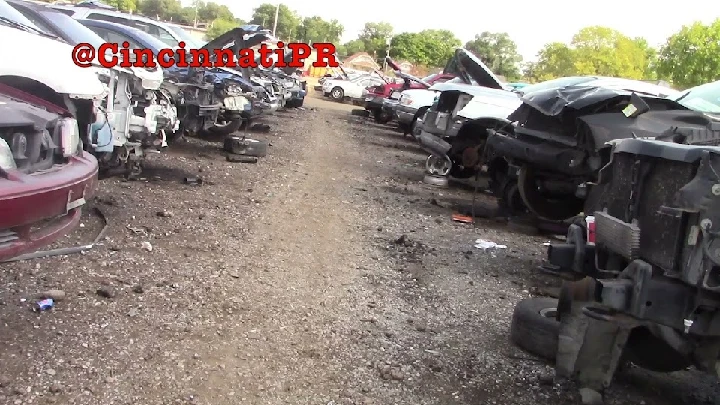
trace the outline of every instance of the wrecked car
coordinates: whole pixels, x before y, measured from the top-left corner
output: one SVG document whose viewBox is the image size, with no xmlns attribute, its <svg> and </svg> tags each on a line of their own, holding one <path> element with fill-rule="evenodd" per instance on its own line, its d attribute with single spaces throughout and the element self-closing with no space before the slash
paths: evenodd
<svg viewBox="0 0 720 405">
<path fill-rule="evenodd" d="M 424 78 L 420 79 L 401 71 L 400 67 L 388 57 L 387 62 L 388 66 L 392 68 L 396 76 L 402 79 L 402 83 L 386 83 L 382 85 L 372 86 L 368 88 L 365 97 L 365 109 L 370 112 L 377 123 L 387 123 L 396 117 L 395 113 L 395 109 L 403 91 L 410 89 L 425 89 L 429 88 L 436 83 L 443 83 L 456 77 L 455 75 L 442 73 L 432 74 Z"/>
<path fill-rule="evenodd" d="M 720 353 L 720 279 L 716 245 L 720 215 L 720 147 L 700 144 L 711 142 L 717 145 L 720 107 L 716 92 L 714 100 L 702 104 L 715 106 L 703 113 L 685 110 L 654 111 L 638 97 L 626 104 L 627 112 L 640 111 L 635 120 L 646 114 L 673 116 L 662 124 L 651 123 L 653 135 L 664 125 L 664 135 L 655 139 L 628 138 L 609 141 L 600 148 L 601 169 L 593 188 L 596 198 L 587 200 L 584 211 L 588 216 L 569 226 L 566 243 L 552 243 L 548 249 L 548 270 L 573 279 L 562 284 L 558 300 L 535 298 L 523 300 L 515 307 L 510 337 L 519 347 L 554 361 L 556 377 L 575 380 L 584 398 L 594 398 L 593 403 L 600 403 L 617 370 L 629 363 L 658 372 L 680 371 L 691 366 L 717 376 Z M 642 129 L 639 121 L 634 129 Z"/>
<path fill-rule="evenodd" d="M 90 153 L 84 151 L 78 122 L 69 111 L 50 102 L 23 92 L 4 84 L 0 84 L 0 213 L 0 262 L 37 249 L 49 244 L 68 233 L 80 224 L 82 207 L 94 196 L 97 188 L 98 162 Z"/>
<path fill-rule="evenodd" d="M 162 80 L 162 69 L 126 68 L 116 67 L 97 69 L 100 79 L 111 89 L 105 104 L 101 108 L 105 111 L 100 116 L 100 121 L 108 120 L 107 125 L 98 122 L 93 126 L 86 146 L 98 158 L 102 171 L 119 169 L 131 177 L 140 174 L 147 151 L 157 151 L 166 146 L 166 134 L 177 129 L 177 113 L 171 102 L 158 93 Z M 68 16 L 50 8 L 25 1 L 12 0 L 7 2 L 45 32 L 55 35 L 61 40 L 71 45 L 89 43 L 97 48 L 105 42 L 93 32 Z"/>
<path fill-rule="evenodd" d="M 633 91 L 639 92 L 652 101 L 653 108 L 663 109 L 672 108 L 675 103 L 663 97 L 677 93 L 668 88 L 638 81 L 616 78 L 574 77 L 545 82 L 521 90 L 526 95 L 519 97 L 512 92 L 497 90 L 492 96 L 487 92 L 471 97 L 466 93 L 455 94 L 443 92 L 439 98 L 436 115 L 428 114 L 429 122 L 424 122 L 420 140 L 431 154 L 425 169 L 433 174 L 466 178 L 477 175 L 480 170 L 490 181 L 490 187 L 500 199 L 500 205 L 514 215 L 529 211 L 536 216 L 549 220 L 562 220 L 576 215 L 583 199 L 575 197 L 575 192 L 581 178 L 591 182 L 598 167 L 581 169 L 587 162 L 585 153 L 593 148 L 587 141 L 589 132 L 584 130 L 583 121 L 608 119 L 603 113 L 614 113 L 624 126 L 631 123 L 621 112 L 621 105 L 628 100 Z M 631 136 L 627 128 L 608 135 L 609 128 L 597 130 L 605 134 L 606 140 Z M 546 191 L 537 194 L 535 183 L 542 180 L 530 177 L 531 172 L 545 180 Z M 553 166 L 563 166 L 561 175 L 552 176 Z M 456 100 L 464 95 L 467 101 L 462 109 Z M 576 158 L 571 165 L 564 159 L 571 155 Z M 548 201 L 542 202 L 542 193 L 546 193 Z M 548 106 L 556 109 L 551 112 L 544 110 Z M 450 106 L 442 104 L 447 98 Z M 560 204 L 563 195 L 568 199 Z"/>
<path fill-rule="evenodd" d="M 346 80 L 347 79 L 340 80 L 336 79 L 326 80 L 322 85 L 322 91 L 324 96 L 330 98 L 335 101 L 342 102 L 347 99 L 354 100 L 364 100 L 363 92 L 369 87 L 380 85 L 387 82 L 382 77 L 375 74 L 365 74 Z"/>
<path fill-rule="evenodd" d="M 177 110 L 177 114 L 179 121 L 178 130 L 173 133 L 172 140 L 186 133 L 194 134 L 214 126 L 218 120 L 222 106 L 221 100 L 216 94 L 216 89 L 214 83 L 208 83 L 205 79 L 205 69 L 193 69 L 174 66 L 163 70 L 163 80 L 160 87 L 160 92 L 172 102 Z M 98 34 L 106 42 L 119 42 L 128 41 L 133 49 L 150 49 L 155 55 L 166 46 L 163 42 L 137 29 L 113 23 L 96 20 L 77 20 L 82 24 Z"/>
</svg>

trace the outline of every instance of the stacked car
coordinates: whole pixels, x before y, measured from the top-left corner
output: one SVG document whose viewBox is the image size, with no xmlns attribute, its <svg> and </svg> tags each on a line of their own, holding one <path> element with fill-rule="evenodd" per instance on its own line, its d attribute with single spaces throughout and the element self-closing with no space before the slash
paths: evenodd
<svg viewBox="0 0 720 405">
<path fill-rule="evenodd" d="M 0 65 L 0 195 L 0 210 L 5 214 L 0 222 L 0 261 L 53 242 L 79 224 L 80 210 L 96 190 L 98 175 L 119 172 L 130 178 L 140 176 L 148 152 L 161 152 L 174 140 L 186 135 L 219 134 L 234 142 L 234 132 L 255 119 L 283 107 L 301 107 L 306 89 L 297 71 L 228 68 L 156 67 L 137 68 L 102 67 L 97 54 L 88 68 L 77 67 L 71 58 L 74 45 L 89 44 L 98 50 L 103 43 L 129 43 L 131 49 L 150 49 L 155 56 L 162 48 L 177 47 L 181 41 L 189 48 L 201 48 L 181 27 L 103 8 L 59 5 L 20 0 L 0 0 L 0 33 L 13 41 L 2 41 L 0 47 L 8 57 Z M 275 39 L 260 26 L 244 26 L 232 30 L 202 46 L 212 59 L 215 49 L 231 48 L 235 51 Z M 27 64 L 23 56 L 29 49 L 42 50 L 42 58 L 52 64 Z M 108 52 L 105 58 L 119 57 Z"/>
</svg>

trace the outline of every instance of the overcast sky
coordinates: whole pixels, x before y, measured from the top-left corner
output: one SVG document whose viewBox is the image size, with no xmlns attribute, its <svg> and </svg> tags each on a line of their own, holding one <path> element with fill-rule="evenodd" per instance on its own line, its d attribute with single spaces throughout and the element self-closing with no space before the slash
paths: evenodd
<svg viewBox="0 0 720 405">
<path fill-rule="evenodd" d="M 561 0 L 534 1 L 530 0 L 431 2 L 419 2 L 384 0 L 365 0 L 345 3 L 304 0 L 282 0 L 283 4 L 296 11 L 303 17 L 319 16 L 325 19 L 338 19 L 345 28 L 344 41 L 356 38 L 365 23 L 383 21 L 390 23 L 396 32 L 415 32 L 425 29 L 451 29 L 464 43 L 482 31 L 507 32 L 517 44 L 520 53 L 526 61 L 532 60 L 545 43 L 556 41 L 569 42 L 574 34 L 584 26 L 600 25 L 618 29 L 630 37 L 643 36 L 654 46 L 659 46 L 683 25 L 687 25 L 697 21 L 708 23 L 720 16 L 720 1 L 698 0 L 686 0 L 675 3 L 654 3 L 643 0 L 607 0 L 596 3 Z M 214 0 L 218 3 L 227 5 L 239 18 L 249 19 L 254 7 L 269 1 L 258 0 Z"/>
</svg>

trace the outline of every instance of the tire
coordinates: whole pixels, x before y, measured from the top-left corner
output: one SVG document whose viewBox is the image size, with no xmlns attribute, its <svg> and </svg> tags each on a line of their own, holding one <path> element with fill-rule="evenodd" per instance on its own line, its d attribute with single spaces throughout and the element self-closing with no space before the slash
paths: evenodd
<svg viewBox="0 0 720 405">
<path fill-rule="evenodd" d="M 521 300 L 515 307 L 512 318 L 510 334 L 511 341 L 523 350 L 547 360 L 554 362 L 557 352 L 560 323 L 555 317 L 558 301 L 557 299 L 539 297 Z"/>
<path fill-rule="evenodd" d="M 304 99 L 292 99 L 287 101 L 285 107 L 288 108 L 297 108 L 302 107 L 302 106 L 304 103 Z"/>
<path fill-rule="evenodd" d="M 234 133 L 240 129 L 244 120 L 241 118 L 236 120 L 231 121 L 224 124 L 216 124 L 208 129 L 210 133 L 218 135 L 229 135 Z"/>
<path fill-rule="evenodd" d="M 330 94 L 330 98 L 331 98 L 336 101 L 340 102 L 344 100 L 344 90 L 340 87 L 335 87 L 331 90 Z"/>
<path fill-rule="evenodd" d="M 370 116 L 370 112 L 368 110 L 362 109 L 354 109 L 352 110 L 351 111 L 351 115 L 355 116 L 368 117 Z"/>
<path fill-rule="evenodd" d="M 386 124 L 392 120 L 392 116 L 389 114 L 383 112 L 382 109 L 376 109 L 373 113 L 374 117 L 374 121 L 379 124 Z"/>
<path fill-rule="evenodd" d="M 540 218 L 552 221 L 560 221 L 577 216 L 583 210 L 583 201 L 573 195 L 568 195 L 563 198 L 548 198 L 541 193 L 537 188 L 536 178 L 532 168 L 526 166 L 521 167 L 518 182 L 519 191 L 523 201 L 528 210 Z"/>
</svg>

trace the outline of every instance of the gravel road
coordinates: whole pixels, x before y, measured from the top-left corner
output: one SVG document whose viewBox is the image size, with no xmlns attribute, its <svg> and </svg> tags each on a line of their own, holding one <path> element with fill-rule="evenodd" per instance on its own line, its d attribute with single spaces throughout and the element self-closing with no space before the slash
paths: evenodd
<svg viewBox="0 0 720 405">
<path fill-rule="evenodd" d="M 514 304 L 560 282 L 536 272 L 550 236 L 524 234 L 494 220 L 481 220 L 476 227 L 451 221 L 454 206 L 471 203 L 468 188 L 437 189 L 421 183 L 425 153 L 399 133 L 348 113 L 352 107 L 310 98 L 305 109 L 279 113 L 269 119 L 270 133 L 253 135 L 271 141 L 269 156 L 256 164 L 228 163 L 214 143 L 194 139 L 172 147 L 168 153 L 152 156 L 143 181 L 103 180 L 95 205 L 111 222 L 102 244 L 83 254 L 4 264 L 0 276 L 0 404 L 267 404 L 575 404 L 578 397 L 571 391 L 551 384 L 552 367 L 508 343 L 509 322 Z M 717 382 L 692 371 L 663 375 L 632 369 L 621 374 L 609 394 L 608 404 L 719 404 Z M 101 221 L 87 209 L 82 228 L 57 243 L 57 247 L 89 242 L 101 228 Z M 36 294 L 54 288 L 66 294 L 51 312 L 35 313 L 30 308 Z M 478 237 L 507 245 L 507 249 L 483 251 L 472 246 Z M 201 176 L 202 185 L 182 184 L 188 176 Z M 480 204 L 493 205 L 491 197 L 479 196 Z"/>
</svg>

